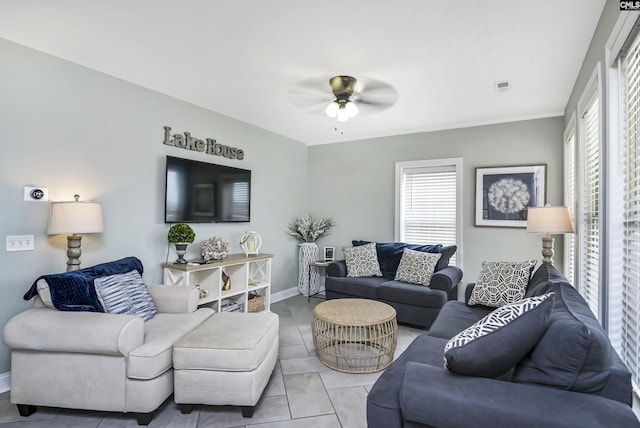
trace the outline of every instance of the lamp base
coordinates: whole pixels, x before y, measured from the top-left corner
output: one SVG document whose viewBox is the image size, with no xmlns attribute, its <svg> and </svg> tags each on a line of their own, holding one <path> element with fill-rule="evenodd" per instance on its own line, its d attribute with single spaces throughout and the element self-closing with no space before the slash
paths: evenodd
<svg viewBox="0 0 640 428">
<path fill-rule="evenodd" d="M 80 268 L 81 245 L 82 235 L 79 234 L 67 235 L 68 246 L 67 253 L 68 258 L 67 265 L 67 272 L 72 271 L 79 270 Z"/>
<path fill-rule="evenodd" d="M 553 265 L 554 245 L 554 238 L 548 234 L 542 238 L 542 253 L 543 257 L 542 262 L 547 263 Z"/>
</svg>

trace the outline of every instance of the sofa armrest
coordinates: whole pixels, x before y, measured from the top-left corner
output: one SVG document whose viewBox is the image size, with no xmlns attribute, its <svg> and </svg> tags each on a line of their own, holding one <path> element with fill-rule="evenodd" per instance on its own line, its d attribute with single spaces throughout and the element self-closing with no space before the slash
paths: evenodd
<svg viewBox="0 0 640 428">
<path fill-rule="evenodd" d="M 26 350 L 119 355 L 127 355 L 132 350 L 143 344 L 144 338 L 144 321 L 139 317 L 128 315 L 88 312 L 59 311 L 55 309 L 45 308 L 31 308 L 14 316 L 5 324 L 2 334 L 3 341 L 9 348 Z"/>
<path fill-rule="evenodd" d="M 455 288 L 462 278 L 463 273 L 459 267 L 455 266 L 449 266 L 435 272 L 431 279 L 430 288 L 444 291 L 448 294 Z"/>
<path fill-rule="evenodd" d="M 400 403 L 402 414 L 405 420 L 438 427 L 465 428 L 472 426 L 500 426 L 525 428 L 554 427 L 563 428 L 579 426 L 598 427 L 640 427 L 640 423 L 628 405 L 596 395 L 565 391 L 551 388 L 456 374 L 442 368 L 410 361 L 406 367 L 400 397 Z"/>
<path fill-rule="evenodd" d="M 468 283 L 467 285 L 466 283 L 465 294 L 465 302 L 468 306 L 468 302 L 471 296 L 473 290 L 475 286 L 475 283 Z"/>
<path fill-rule="evenodd" d="M 347 274 L 346 263 L 343 259 L 338 261 L 335 261 L 328 266 L 325 271 L 325 276 L 338 277 L 346 277 Z"/>
<path fill-rule="evenodd" d="M 198 307 L 199 295 L 199 291 L 195 287 L 189 286 L 179 286 L 171 285 L 154 284 L 146 286 L 159 313 L 190 313 L 195 311 Z"/>
</svg>

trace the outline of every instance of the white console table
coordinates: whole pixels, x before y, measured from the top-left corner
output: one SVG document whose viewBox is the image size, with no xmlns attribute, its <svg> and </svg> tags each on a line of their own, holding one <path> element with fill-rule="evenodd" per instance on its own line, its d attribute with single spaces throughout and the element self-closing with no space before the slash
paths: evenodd
<svg viewBox="0 0 640 428">
<path fill-rule="evenodd" d="M 201 290 L 206 290 L 207 296 L 200 299 L 199 304 L 208 306 L 219 312 L 224 303 L 243 303 L 243 312 L 247 311 L 249 295 L 254 293 L 264 297 L 265 310 L 269 310 L 270 306 L 271 272 L 271 262 L 272 254 L 263 254 L 247 256 L 243 254 L 229 254 L 223 260 L 199 265 L 185 264 L 163 263 L 164 279 L 165 284 L 180 286 L 199 286 Z M 223 290 L 222 272 L 231 278 L 231 289 Z"/>
</svg>

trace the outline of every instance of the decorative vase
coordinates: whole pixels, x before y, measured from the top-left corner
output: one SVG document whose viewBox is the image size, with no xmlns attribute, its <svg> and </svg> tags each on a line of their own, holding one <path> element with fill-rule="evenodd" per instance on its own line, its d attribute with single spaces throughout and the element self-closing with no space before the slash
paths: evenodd
<svg viewBox="0 0 640 428">
<path fill-rule="evenodd" d="M 258 255 L 262 242 L 261 237 L 257 231 L 250 231 L 245 233 L 240 242 L 240 244 L 245 253 L 246 256 L 253 255 Z"/>
<path fill-rule="evenodd" d="M 317 269 L 311 269 L 310 263 L 318 260 L 319 254 L 319 249 L 316 243 L 312 242 L 308 242 L 299 244 L 299 268 L 298 287 L 297 287 L 301 294 L 308 296 L 315 294 L 320 290 L 320 277 Z"/>
<path fill-rule="evenodd" d="M 184 258 L 188 244 L 186 243 L 175 243 L 176 252 L 178 256 L 178 260 L 177 258 L 175 262 L 177 264 L 186 264 L 187 262 Z"/>
</svg>

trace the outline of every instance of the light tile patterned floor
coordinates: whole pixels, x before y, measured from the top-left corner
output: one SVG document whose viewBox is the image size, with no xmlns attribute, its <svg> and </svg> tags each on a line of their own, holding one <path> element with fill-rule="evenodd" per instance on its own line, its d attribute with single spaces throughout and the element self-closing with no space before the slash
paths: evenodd
<svg viewBox="0 0 640 428">
<path fill-rule="evenodd" d="M 236 428 L 240 427 L 261 428 L 292 428 L 296 427 L 313 428 L 366 428 L 365 404 L 368 391 L 380 374 L 347 374 L 334 371 L 323 365 L 316 356 L 310 329 L 313 307 L 323 300 L 313 299 L 308 303 L 306 297 L 296 296 L 272 305 L 271 310 L 280 316 L 280 341 L 279 360 L 269 384 L 252 418 L 243 418 L 239 407 L 227 406 L 196 406 L 191 415 L 182 415 L 170 396 L 156 413 L 149 427 L 184 428 Z M 8 392 L 0 395 L 0 425 L 8 427 L 48 427 L 90 427 L 109 428 L 138 426 L 133 415 L 41 408 L 29 418 L 20 417 L 15 406 L 10 404 Z M 397 355 L 403 351 L 422 330 L 399 326 Z"/>
</svg>

